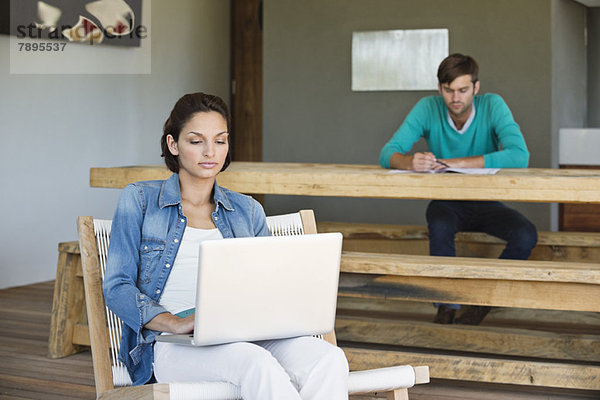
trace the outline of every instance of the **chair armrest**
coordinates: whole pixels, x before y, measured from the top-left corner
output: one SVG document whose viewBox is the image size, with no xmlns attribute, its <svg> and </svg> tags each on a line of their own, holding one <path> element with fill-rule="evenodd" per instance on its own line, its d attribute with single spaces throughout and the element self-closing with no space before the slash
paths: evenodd
<svg viewBox="0 0 600 400">
<path fill-rule="evenodd" d="M 408 364 L 404 366 L 399 366 L 359 371 L 354 371 L 350 372 L 348 380 L 348 390 L 349 394 L 360 394 L 376 392 L 383 392 L 392 391 L 396 389 L 409 388 L 413 386 L 417 383 L 425 383 L 429 381 L 429 376 L 428 367 L 418 367 L 414 368 Z"/>
<path fill-rule="evenodd" d="M 216 382 L 208 381 L 207 382 L 189 383 L 170 383 L 170 399 L 210 400 L 217 399 L 242 399 L 240 387 L 228 382 L 214 381 Z"/>
</svg>

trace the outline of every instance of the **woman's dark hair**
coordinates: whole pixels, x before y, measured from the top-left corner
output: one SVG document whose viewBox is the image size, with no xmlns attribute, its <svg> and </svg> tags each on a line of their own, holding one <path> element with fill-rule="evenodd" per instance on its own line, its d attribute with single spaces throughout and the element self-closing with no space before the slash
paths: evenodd
<svg viewBox="0 0 600 400">
<path fill-rule="evenodd" d="M 229 137 L 230 148 L 231 150 L 231 133 L 229 132 L 230 120 L 230 116 L 228 108 L 225 102 L 218 96 L 198 92 L 185 95 L 178 100 L 165 123 L 163 129 L 163 134 L 161 138 L 161 148 L 162 152 L 161 156 L 164 157 L 167 166 L 173 173 L 178 173 L 180 168 L 178 157 L 174 155 L 169 151 L 167 143 L 167 136 L 171 135 L 176 142 L 184 126 L 196 113 L 213 111 L 217 112 L 226 120 Z M 230 150 L 228 153 L 221 171 L 225 170 L 231 162 Z"/>
<path fill-rule="evenodd" d="M 437 77 L 440 84 L 450 83 L 460 76 L 467 75 L 471 75 L 473 84 L 478 81 L 478 64 L 472 57 L 458 53 L 454 53 L 445 58 L 441 63 L 438 69 Z"/>
</svg>

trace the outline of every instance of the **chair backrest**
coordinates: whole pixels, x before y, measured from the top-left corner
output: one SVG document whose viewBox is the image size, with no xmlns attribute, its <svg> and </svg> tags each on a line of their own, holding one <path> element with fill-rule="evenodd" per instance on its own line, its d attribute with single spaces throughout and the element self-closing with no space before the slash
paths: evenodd
<svg viewBox="0 0 600 400">
<path fill-rule="evenodd" d="M 110 334 L 108 327 L 108 320 L 102 288 L 102 283 L 104 275 L 101 264 L 101 260 L 106 260 L 110 230 L 110 223 L 103 224 L 106 229 L 97 236 L 93 217 L 79 217 L 77 221 L 80 250 L 85 292 L 87 314 L 94 373 L 97 395 L 112 389 L 120 382 L 113 382 L 113 378 L 117 378 L 117 374 L 113 377 L 111 358 L 111 353 L 117 351 L 118 345 L 111 349 L 109 337 L 115 335 L 114 329 Z"/>
<path fill-rule="evenodd" d="M 118 386 L 127 386 L 132 384 L 125 367 L 117 358 L 122 326 L 122 321 L 105 306 L 102 288 L 109 242 L 111 225 L 111 220 L 95 220 L 91 217 L 78 217 L 78 224 L 79 241 L 84 282 L 90 339 L 97 395 Z M 315 217 L 312 210 L 302 210 L 296 213 L 267 217 L 267 224 L 272 235 L 279 236 L 317 233 Z M 332 332 L 323 336 L 324 340 L 336 345 L 335 334 Z"/>
</svg>

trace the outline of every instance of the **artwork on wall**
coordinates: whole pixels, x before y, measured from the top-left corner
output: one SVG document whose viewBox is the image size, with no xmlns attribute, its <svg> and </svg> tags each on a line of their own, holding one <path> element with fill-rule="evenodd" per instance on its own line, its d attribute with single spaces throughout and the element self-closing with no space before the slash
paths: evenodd
<svg viewBox="0 0 600 400">
<path fill-rule="evenodd" d="M 437 69 L 441 61 L 448 55 L 449 43 L 447 29 L 419 29 L 417 30 L 397 30 L 354 32 L 352 38 L 352 91 L 359 91 L 426 90 L 437 90 Z"/>
<path fill-rule="evenodd" d="M 142 0 L 99 0 L 87 2 L 78 0 L 0 0 L 2 13 L 0 20 L 0 33 L 8 34 L 23 38 L 47 40 L 65 40 L 71 42 L 80 42 L 90 44 L 105 44 L 121 46 L 140 46 L 140 39 L 144 37 L 145 29 L 141 24 Z"/>
</svg>

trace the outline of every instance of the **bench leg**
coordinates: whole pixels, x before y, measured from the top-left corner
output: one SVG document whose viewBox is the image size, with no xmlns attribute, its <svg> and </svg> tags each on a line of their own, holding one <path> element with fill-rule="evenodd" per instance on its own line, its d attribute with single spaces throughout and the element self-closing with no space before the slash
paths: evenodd
<svg viewBox="0 0 600 400">
<path fill-rule="evenodd" d="M 387 393 L 386 399 L 389 400 L 409 400 L 408 393 L 408 389 L 397 389 L 395 390 Z"/>
<path fill-rule="evenodd" d="M 86 347 L 73 344 L 73 332 L 75 327 L 82 322 L 85 322 L 85 301 L 83 283 L 81 272 L 81 261 L 77 246 L 72 243 L 59 244 L 59 252 L 51 318 L 48 348 L 48 358 L 61 358 L 85 350 Z"/>
</svg>

